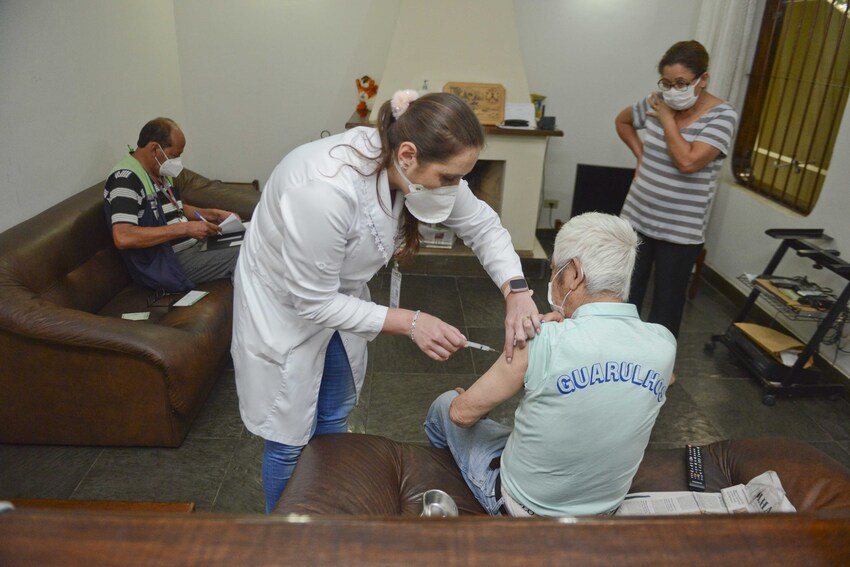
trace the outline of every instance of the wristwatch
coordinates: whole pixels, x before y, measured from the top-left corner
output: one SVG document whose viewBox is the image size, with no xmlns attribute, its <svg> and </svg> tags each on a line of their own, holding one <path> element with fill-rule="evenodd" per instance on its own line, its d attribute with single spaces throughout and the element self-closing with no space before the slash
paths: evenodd
<svg viewBox="0 0 850 567">
<path fill-rule="evenodd" d="M 529 291 L 529 287 L 527 281 L 523 278 L 517 278 L 509 281 L 509 293 L 517 293 Z"/>
</svg>

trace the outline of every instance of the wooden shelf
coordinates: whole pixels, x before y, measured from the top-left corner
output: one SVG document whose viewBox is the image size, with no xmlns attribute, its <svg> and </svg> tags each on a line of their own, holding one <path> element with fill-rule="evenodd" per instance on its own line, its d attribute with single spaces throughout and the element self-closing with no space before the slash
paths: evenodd
<svg viewBox="0 0 850 567">
<path fill-rule="evenodd" d="M 539 129 L 529 130 L 500 128 L 493 126 L 483 126 L 485 135 L 517 137 L 532 137 L 536 138 L 555 137 L 563 137 L 563 131 L 557 129 L 553 130 L 545 130 Z M 362 126 L 374 127 L 375 123 L 370 121 L 368 116 L 362 117 L 355 111 L 345 125 L 346 129 Z"/>
</svg>

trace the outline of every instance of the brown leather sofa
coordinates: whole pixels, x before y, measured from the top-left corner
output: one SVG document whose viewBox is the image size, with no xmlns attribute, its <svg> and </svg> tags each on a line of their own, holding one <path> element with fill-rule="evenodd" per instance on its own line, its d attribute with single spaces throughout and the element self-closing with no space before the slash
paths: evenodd
<svg viewBox="0 0 850 567">
<path fill-rule="evenodd" d="M 449 566 L 556 565 L 623 565 L 651 567 L 693 565 L 804 565 L 808 567 L 846 565 L 850 556 L 850 474 L 844 467 L 803 443 L 784 439 L 756 439 L 715 443 L 705 447 L 709 490 L 750 478 L 768 469 L 776 470 L 799 514 L 751 514 L 665 517 L 497 518 L 481 517 L 482 511 L 462 482 L 449 452 L 362 435 L 347 434 L 316 437 L 308 444 L 273 517 L 206 513 L 164 514 L 25 509 L 0 514 L 0 565 L 77 565 L 138 563 L 139 552 L 163 562 L 215 566 L 274 564 Z M 648 452 L 633 486 L 633 491 L 684 489 L 683 449 Z M 452 494 L 465 514 L 458 518 L 419 518 L 419 497 L 426 488 L 442 488 Z"/>
<path fill-rule="evenodd" d="M 316 436 L 304 449 L 291 479 L 275 510 L 275 514 L 399 516 L 418 516 L 421 511 L 421 495 L 428 489 L 440 489 L 453 496 L 461 515 L 486 515 L 464 482 L 449 450 L 397 442 L 381 437 L 357 434 Z M 850 470 L 804 442 L 785 438 L 757 438 L 716 442 L 703 447 L 706 491 L 715 492 L 722 488 L 748 482 L 756 476 L 768 470 L 776 471 L 790 501 L 800 513 L 835 511 L 850 511 Z M 647 451 L 633 482 L 630 492 L 687 490 L 684 448 Z M 629 522 L 630 518 L 614 518 L 610 521 Z"/>
<path fill-rule="evenodd" d="M 179 446 L 228 356 L 231 336 L 232 286 L 229 280 L 217 280 L 197 287 L 211 293 L 193 306 L 173 309 L 161 301 L 150 306 L 152 292 L 133 283 L 112 240 L 103 209 L 103 181 L 0 234 L 0 442 L 15 443 L 84 445 Z M 185 170 L 175 181 L 187 203 L 234 211 L 247 220 L 260 198 L 255 184 L 224 184 Z M 123 320 L 121 313 L 151 311 L 148 321 Z"/>
</svg>

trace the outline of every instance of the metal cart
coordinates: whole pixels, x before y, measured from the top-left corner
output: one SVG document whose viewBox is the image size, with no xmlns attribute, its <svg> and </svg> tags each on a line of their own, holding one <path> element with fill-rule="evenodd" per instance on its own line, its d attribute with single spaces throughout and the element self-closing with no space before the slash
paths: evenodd
<svg viewBox="0 0 850 567">
<path fill-rule="evenodd" d="M 843 385 L 824 382 L 822 372 L 816 367 L 805 368 L 805 363 L 816 353 L 821 342 L 839 317 L 843 314 L 850 299 L 850 265 L 838 258 L 839 251 L 823 249 L 811 240 L 831 240 L 822 229 L 769 229 L 766 234 L 780 240 L 779 247 L 761 275 L 767 276 L 772 275 L 787 251 L 792 248 L 798 255 L 812 260 L 814 269 L 828 269 L 847 280 L 847 284 L 834 301 L 829 310 L 818 314 L 814 319 L 820 322 L 793 366 L 789 367 L 779 362 L 736 327 L 735 323 L 745 321 L 759 296 L 763 294 L 768 301 L 780 307 L 780 313 L 791 319 L 811 318 L 811 313 L 803 313 L 793 310 L 758 285 L 754 285 L 742 309 L 723 334 L 713 335 L 705 345 L 705 351 L 714 351 L 717 342 L 724 344 L 761 382 L 763 389 L 763 404 L 770 406 L 775 405 L 775 395 L 809 395 L 816 394 L 837 397 L 843 392 Z"/>
</svg>

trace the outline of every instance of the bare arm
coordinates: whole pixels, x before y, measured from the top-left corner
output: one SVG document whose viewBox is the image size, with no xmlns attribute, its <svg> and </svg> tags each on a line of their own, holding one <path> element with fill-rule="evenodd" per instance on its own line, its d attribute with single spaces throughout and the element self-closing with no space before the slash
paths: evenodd
<svg viewBox="0 0 850 567">
<path fill-rule="evenodd" d="M 632 118 L 632 107 L 626 107 L 618 114 L 615 120 L 615 125 L 617 133 L 620 138 L 634 154 L 639 163 L 642 158 L 643 150 L 643 144 L 636 130 L 633 125 Z"/>
<path fill-rule="evenodd" d="M 529 348 L 515 350 L 513 361 L 508 364 L 504 352 L 487 372 L 483 375 L 468 389 L 452 401 L 449 412 L 449 416 L 453 423 L 464 428 L 472 426 L 494 408 L 511 397 L 522 389 L 525 375 L 528 367 L 528 356 Z"/>
<path fill-rule="evenodd" d="M 703 169 L 720 154 L 720 150 L 712 145 L 697 141 L 689 142 L 684 139 L 675 120 L 674 111 L 654 93 L 650 98 L 650 104 L 654 111 L 647 112 L 647 116 L 654 116 L 659 119 L 664 131 L 668 154 L 676 167 L 683 173 L 694 173 Z"/>
<path fill-rule="evenodd" d="M 445 361 L 455 352 L 466 345 L 466 338 L 458 329 L 436 317 L 420 311 L 416 319 L 416 325 L 413 335 L 414 343 L 427 355 L 434 360 Z M 397 308 L 390 308 L 387 313 L 382 330 L 383 334 L 398 335 L 410 335 L 415 312 L 410 310 Z"/>
<path fill-rule="evenodd" d="M 112 225 L 112 235 L 115 246 L 119 249 L 128 249 L 149 248 L 167 242 L 176 238 L 184 238 L 189 237 L 199 239 L 203 239 L 218 233 L 218 227 L 210 223 L 199 221 L 197 222 L 184 222 L 154 227 L 144 227 L 131 224 L 121 223 Z"/>
</svg>

